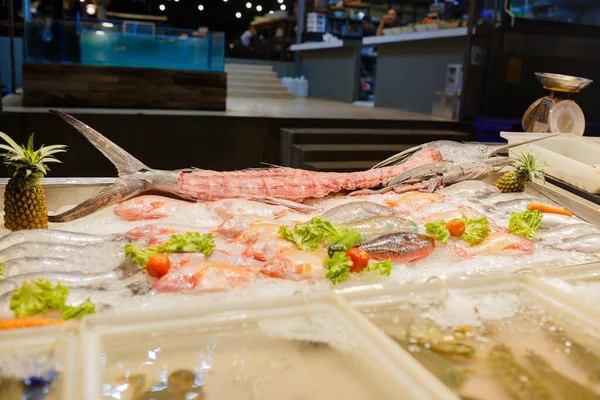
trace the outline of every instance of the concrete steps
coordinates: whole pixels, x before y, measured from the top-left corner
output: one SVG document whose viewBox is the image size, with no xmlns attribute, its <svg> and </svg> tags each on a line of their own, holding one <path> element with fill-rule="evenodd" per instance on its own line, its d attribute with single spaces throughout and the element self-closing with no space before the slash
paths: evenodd
<svg viewBox="0 0 600 400">
<path fill-rule="evenodd" d="M 322 128 L 285 128 L 280 130 L 280 157 L 282 165 L 318 171 L 341 172 L 348 172 L 369 169 L 378 162 L 404 150 L 411 148 L 420 144 L 436 140 L 443 140 L 466 141 L 472 140 L 472 134 L 450 130 L 428 129 L 425 122 L 422 127 L 417 129 L 354 129 Z"/>
<path fill-rule="evenodd" d="M 231 97 L 258 98 L 267 98 L 290 99 L 295 97 L 287 92 L 287 88 L 282 85 L 276 74 L 269 65 L 237 64 L 225 64 L 225 71 L 227 72 L 228 86 L 227 95 Z"/>
</svg>

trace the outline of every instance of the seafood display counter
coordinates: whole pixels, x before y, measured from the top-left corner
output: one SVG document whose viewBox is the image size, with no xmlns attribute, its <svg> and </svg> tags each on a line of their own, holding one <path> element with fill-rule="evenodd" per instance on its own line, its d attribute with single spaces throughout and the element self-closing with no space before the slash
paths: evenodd
<svg viewBox="0 0 600 400">
<path fill-rule="evenodd" d="M 326 173 L 280 168 L 225 172 L 190 169 L 175 171 L 155 171 L 80 121 L 61 114 L 116 165 L 119 179 L 48 179 L 37 182 L 38 175 L 14 173 L 4 188 L 4 227 L 0 241 L 0 399 L 202 399 L 221 398 L 279 400 L 306 398 L 383 399 L 600 399 L 600 315 L 593 296 L 600 271 L 600 206 L 540 180 L 544 171 L 532 153 L 520 153 L 515 159 L 497 155 L 507 148 L 439 141 L 406 150 L 367 171 L 352 173 Z M 7 163 L 30 155 L 43 158 L 61 151 L 60 146 L 33 151 L 33 144 L 19 148 L 0 134 L 12 146 L 2 145 Z"/>
</svg>

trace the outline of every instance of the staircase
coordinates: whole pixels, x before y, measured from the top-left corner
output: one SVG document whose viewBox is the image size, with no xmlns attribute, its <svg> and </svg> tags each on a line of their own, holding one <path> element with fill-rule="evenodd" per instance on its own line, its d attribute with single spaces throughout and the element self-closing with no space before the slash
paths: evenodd
<svg viewBox="0 0 600 400">
<path fill-rule="evenodd" d="M 473 139 L 473 134 L 448 130 L 438 130 L 429 128 L 413 129 L 348 129 L 282 128 L 280 132 L 280 159 L 282 165 L 316 171 L 339 172 L 349 172 L 369 169 L 379 162 L 397 153 L 420 144 L 436 140 L 468 141 Z"/>
<path fill-rule="evenodd" d="M 227 97 L 279 98 L 287 98 L 291 99 L 295 97 L 288 92 L 286 87 L 282 85 L 280 80 L 272 69 L 272 67 L 268 65 L 234 64 L 225 64 L 225 71 L 227 74 Z"/>
</svg>

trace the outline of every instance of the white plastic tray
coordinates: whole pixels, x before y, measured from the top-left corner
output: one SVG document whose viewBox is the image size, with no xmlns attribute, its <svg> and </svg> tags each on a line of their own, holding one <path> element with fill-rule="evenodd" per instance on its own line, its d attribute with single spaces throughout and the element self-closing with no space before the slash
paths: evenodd
<svg viewBox="0 0 600 400">
<path fill-rule="evenodd" d="M 379 388 L 382 394 L 374 394 L 379 399 L 454 399 L 453 394 L 433 378 L 429 377 L 417 381 L 404 368 L 409 369 L 411 365 L 420 366 L 410 356 L 391 343 L 387 337 L 359 314 L 347 306 L 339 297 L 332 295 L 321 295 L 278 299 L 275 306 L 272 300 L 254 302 L 234 309 L 230 306 L 217 306 L 197 312 L 183 311 L 173 313 L 157 320 L 155 313 L 143 313 L 128 316 L 120 315 L 116 316 L 102 315 L 86 318 L 82 331 L 84 359 L 83 399 L 93 400 L 102 398 L 102 390 L 111 389 L 103 384 L 110 367 L 119 364 L 132 373 L 140 373 L 131 366 L 154 362 L 144 355 L 149 354 L 151 359 L 158 352 L 163 358 L 156 358 L 156 364 L 162 363 L 162 375 L 166 376 L 175 368 L 185 368 L 176 364 L 183 348 L 192 355 L 206 350 L 208 345 L 220 345 L 220 349 L 210 351 L 208 365 L 225 357 L 226 361 L 232 352 L 242 353 L 253 348 L 257 351 L 270 351 L 260 346 L 271 341 L 279 343 L 280 338 L 318 341 L 322 334 L 334 329 L 336 333 L 332 346 L 340 345 L 342 350 L 332 350 L 345 355 L 343 369 L 348 375 L 359 366 L 362 372 L 354 376 L 358 382 L 365 379 L 371 389 Z M 293 399 L 293 386 L 289 390 L 274 397 L 265 396 L 260 398 Z M 248 337 L 259 340 L 257 347 L 249 347 Z M 143 356 L 139 360 L 130 358 L 131 351 Z M 156 382 L 156 374 L 147 377 L 150 382 Z M 218 379 L 215 371 L 213 381 L 223 382 L 222 377 Z M 284 348 L 279 355 L 283 358 L 287 354 Z M 233 383 L 234 378 L 223 372 Z M 323 383 L 326 387 L 327 377 L 323 377 Z M 193 369 L 194 365 L 187 365 L 187 369 Z M 270 365 L 271 359 L 264 361 Z M 302 385 L 301 379 L 296 385 Z"/>
<path fill-rule="evenodd" d="M 4 363 L 12 357 L 29 354 L 21 359 L 30 361 L 47 360 L 49 356 L 60 372 L 56 385 L 48 399 L 53 400 L 79 400 L 79 349 L 78 332 L 75 326 L 59 326 L 25 329 L 18 329 L 0 333 L 0 362 Z"/>
<path fill-rule="evenodd" d="M 540 161 L 545 161 L 548 165 L 546 171 L 548 175 L 555 177 L 592 194 L 600 194 L 600 144 L 595 140 L 566 134 L 514 148 L 513 152 L 526 152 L 533 151 Z M 510 144 L 543 136 L 544 134 L 501 132 L 501 137 L 507 139 Z"/>
<path fill-rule="evenodd" d="M 500 307 L 496 310 L 497 304 L 510 304 L 512 300 L 511 294 L 520 296 L 528 309 L 537 310 L 539 318 L 548 318 L 555 323 L 568 328 L 569 335 L 576 340 L 590 345 L 596 351 L 600 351 L 600 319 L 590 307 L 582 306 L 581 302 L 549 285 L 530 274 L 515 274 L 509 276 L 466 279 L 451 279 L 445 282 L 437 280 L 424 284 L 401 288 L 384 288 L 356 293 L 348 293 L 344 295 L 348 303 L 374 320 L 376 324 L 384 329 L 389 329 L 404 319 L 407 311 L 417 318 L 421 315 L 421 306 L 433 303 L 439 305 L 426 308 L 429 317 L 435 315 L 455 327 L 461 326 L 470 319 L 469 314 L 473 314 L 473 309 L 455 307 L 458 295 L 463 300 L 467 298 L 480 299 L 473 301 L 480 317 L 476 319 L 485 321 L 489 318 L 501 321 L 501 327 L 510 327 L 513 323 L 511 318 L 528 315 L 529 311 L 519 311 L 509 315 Z M 502 340 L 505 344 L 523 348 L 519 352 L 536 342 L 532 336 L 527 337 L 527 331 L 517 327 L 518 336 L 528 344 L 507 341 L 506 335 Z M 481 392 L 468 392 L 478 386 L 480 391 L 485 391 L 489 381 L 484 385 L 480 380 L 460 395 L 484 398 Z M 545 357 L 553 354 L 546 345 L 540 345 L 539 351 L 545 350 Z M 439 307 L 452 296 L 452 302 L 435 311 Z M 532 321 L 532 325 L 535 330 L 536 323 Z M 491 392 L 489 398 L 495 398 Z M 494 331 L 492 338 L 498 333 Z"/>
</svg>

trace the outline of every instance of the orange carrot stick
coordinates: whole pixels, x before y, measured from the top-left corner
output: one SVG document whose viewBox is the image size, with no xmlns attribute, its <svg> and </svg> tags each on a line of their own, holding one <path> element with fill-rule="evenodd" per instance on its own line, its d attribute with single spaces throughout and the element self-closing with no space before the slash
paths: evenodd
<svg viewBox="0 0 600 400">
<path fill-rule="evenodd" d="M 528 210 L 533 211 L 533 210 L 537 210 L 543 213 L 562 214 L 560 215 L 572 216 L 573 214 L 569 211 L 565 209 L 552 206 L 540 203 L 535 202 L 531 202 L 528 206 Z"/>
<path fill-rule="evenodd" d="M 56 325 L 62 324 L 66 322 L 66 321 L 53 318 L 39 317 L 27 317 L 25 318 L 0 319 L 0 331 L 5 330 L 25 328 L 32 327 L 38 327 Z"/>
</svg>

